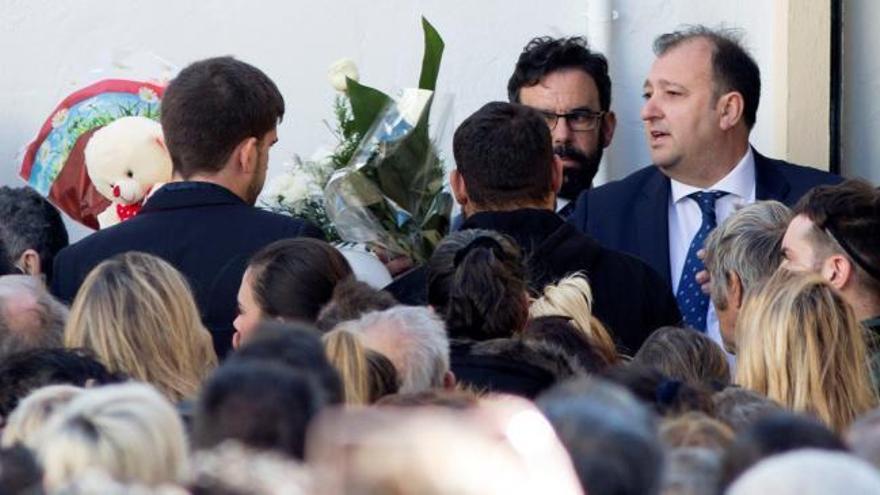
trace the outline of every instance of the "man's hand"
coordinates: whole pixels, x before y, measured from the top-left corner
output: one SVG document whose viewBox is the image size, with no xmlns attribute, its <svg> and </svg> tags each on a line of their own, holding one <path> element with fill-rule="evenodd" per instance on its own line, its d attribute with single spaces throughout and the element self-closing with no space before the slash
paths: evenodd
<svg viewBox="0 0 880 495">
<path fill-rule="evenodd" d="M 711 278 L 708 270 L 705 269 L 698 272 L 695 276 L 695 280 L 701 287 L 702 292 L 706 294 L 710 293 L 711 282 Z M 697 256 L 701 261 L 704 260 L 706 253 L 705 249 L 701 249 L 697 252 Z"/>
<path fill-rule="evenodd" d="M 394 277 L 410 269 L 414 266 L 414 262 L 410 257 L 403 255 L 398 255 L 377 247 L 372 247 L 373 251 L 389 272 L 392 277 Z"/>
</svg>

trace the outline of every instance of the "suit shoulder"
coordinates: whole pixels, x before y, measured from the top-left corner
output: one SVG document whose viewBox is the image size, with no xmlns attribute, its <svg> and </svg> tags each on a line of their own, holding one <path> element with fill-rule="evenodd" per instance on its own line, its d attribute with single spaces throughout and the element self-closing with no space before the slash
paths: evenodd
<svg viewBox="0 0 880 495">
<path fill-rule="evenodd" d="M 621 179 L 607 183 L 603 185 L 588 191 L 591 201 L 595 199 L 613 200 L 622 201 L 627 199 L 620 196 L 631 194 L 641 189 L 648 181 L 653 179 L 660 173 L 655 166 L 649 165 L 636 171 Z"/>
<path fill-rule="evenodd" d="M 250 208 L 252 217 L 255 223 L 259 223 L 263 227 L 270 227 L 278 231 L 289 232 L 299 236 L 314 237 L 324 239 L 324 235 L 320 229 L 303 219 L 293 217 L 258 208 Z"/>
</svg>

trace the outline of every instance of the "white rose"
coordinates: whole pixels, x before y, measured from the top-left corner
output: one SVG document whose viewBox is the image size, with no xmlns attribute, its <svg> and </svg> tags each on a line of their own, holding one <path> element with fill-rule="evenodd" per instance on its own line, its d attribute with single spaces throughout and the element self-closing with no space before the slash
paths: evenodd
<svg viewBox="0 0 880 495">
<path fill-rule="evenodd" d="M 301 201 L 307 198 L 309 194 L 309 180 L 300 173 L 283 173 L 276 176 L 272 179 L 267 187 L 266 193 L 271 204 L 277 204 L 284 207 L 293 208 Z"/>
<path fill-rule="evenodd" d="M 344 92 L 347 90 L 347 86 L 346 77 L 356 81 L 359 79 L 358 69 L 353 60 L 348 58 L 344 58 L 337 61 L 331 65 L 328 71 L 328 78 L 331 84 L 337 91 Z"/>
</svg>

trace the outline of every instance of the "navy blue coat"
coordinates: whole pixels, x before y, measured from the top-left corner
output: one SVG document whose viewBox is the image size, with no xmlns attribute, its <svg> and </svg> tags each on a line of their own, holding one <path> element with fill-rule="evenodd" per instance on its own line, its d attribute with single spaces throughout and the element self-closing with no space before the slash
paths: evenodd
<svg viewBox="0 0 880 495">
<path fill-rule="evenodd" d="M 232 192 L 218 185 L 202 182 L 168 183 L 152 195 L 137 216 L 112 227 L 98 231 L 62 250 L 56 257 L 51 290 L 60 300 L 71 302 L 88 273 L 101 262 L 117 254 L 129 251 L 141 251 L 163 258 L 184 274 L 192 289 L 205 326 L 211 331 L 218 356 L 222 358 L 229 351 L 233 330 L 232 323 L 237 313 L 237 292 L 248 260 L 257 250 L 279 239 L 303 236 L 324 238 L 320 230 L 304 221 L 252 207 Z"/>
<path fill-rule="evenodd" d="M 668 227 L 668 208 L 671 192 L 671 181 L 655 166 L 651 165 L 635 172 L 623 179 L 583 192 L 579 197 L 574 211 L 567 221 L 581 231 L 588 234 L 606 247 L 628 253 L 644 260 L 671 286 Z M 767 158 L 753 150 L 755 163 L 756 200 L 776 200 L 791 206 L 806 192 L 817 185 L 839 183 L 842 179 L 838 176 L 811 168 L 791 164 L 784 161 Z"/>
</svg>

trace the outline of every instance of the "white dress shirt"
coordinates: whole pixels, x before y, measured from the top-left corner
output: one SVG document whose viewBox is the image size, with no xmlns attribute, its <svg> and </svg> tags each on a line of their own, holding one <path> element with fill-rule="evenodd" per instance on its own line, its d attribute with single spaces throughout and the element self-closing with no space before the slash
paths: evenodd
<svg viewBox="0 0 880 495">
<path fill-rule="evenodd" d="M 670 270 L 673 293 L 677 293 L 679 282 L 691 241 L 699 230 L 702 223 L 702 213 L 696 201 L 686 196 L 697 191 L 721 191 L 729 193 L 716 201 L 716 220 L 719 225 L 739 207 L 755 202 L 755 165 L 753 152 L 750 146 L 746 153 L 738 163 L 726 176 L 710 187 L 702 189 L 671 180 L 671 192 L 668 215 Z M 710 302 L 708 309 L 706 324 L 707 335 L 723 346 L 717 316 L 713 306 Z"/>
</svg>

